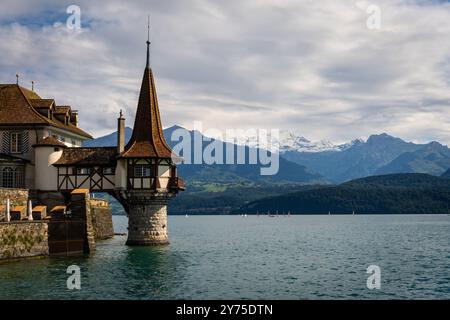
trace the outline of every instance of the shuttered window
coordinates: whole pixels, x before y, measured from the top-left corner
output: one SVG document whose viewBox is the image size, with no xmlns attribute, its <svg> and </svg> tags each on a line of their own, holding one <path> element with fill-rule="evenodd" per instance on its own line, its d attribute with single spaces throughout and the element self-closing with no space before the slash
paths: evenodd
<svg viewBox="0 0 450 320">
<path fill-rule="evenodd" d="M 12 132 L 14 133 L 10 133 L 10 152 L 13 153 L 21 153 L 22 151 L 22 133 Z"/>
</svg>

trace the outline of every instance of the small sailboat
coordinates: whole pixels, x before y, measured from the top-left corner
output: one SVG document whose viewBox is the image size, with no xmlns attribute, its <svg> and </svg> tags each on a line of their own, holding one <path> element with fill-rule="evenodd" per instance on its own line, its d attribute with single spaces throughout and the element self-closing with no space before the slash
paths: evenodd
<svg viewBox="0 0 450 320">
<path fill-rule="evenodd" d="M 355 212 L 353 210 L 352 215 L 355 215 Z"/>
<path fill-rule="evenodd" d="M 290 209 L 288 212 L 288 217 L 292 216 L 291 215 Z"/>
<path fill-rule="evenodd" d="M 328 215 L 331 215 L 331 212 L 329 210 Z"/>
<path fill-rule="evenodd" d="M 188 214 L 186 214 L 185 217 L 188 218 Z"/>
</svg>

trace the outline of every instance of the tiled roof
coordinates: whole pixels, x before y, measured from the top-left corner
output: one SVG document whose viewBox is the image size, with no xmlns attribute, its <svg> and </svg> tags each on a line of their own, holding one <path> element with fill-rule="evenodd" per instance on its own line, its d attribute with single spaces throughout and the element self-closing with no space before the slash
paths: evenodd
<svg viewBox="0 0 450 320">
<path fill-rule="evenodd" d="M 30 102 L 33 108 L 38 109 L 43 108 L 47 109 L 51 108 L 51 107 L 54 102 L 54 100 L 52 99 L 29 99 Z"/>
<path fill-rule="evenodd" d="M 114 166 L 116 165 L 117 151 L 117 147 L 100 147 L 94 148 L 79 147 L 75 148 L 65 148 L 60 159 L 53 164 L 56 166 L 68 166 L 77 165 L 81 166 L 86 165 L 97 165 Z"/>
<path fill-rule="evenodd" d="M 0 124 L 3 125 L 28 124 L 35 125 L 44 125 L 49 124 L 47 120 L 35 110 L 32 107 L 28 101 L 24 90 L 17 85 L 0 85 Z"/>
<path fill-rule="evenodd" d="M 68 147 L 63 143 L 61 142 L 57 139 L 51 136 L 49 136 L 45 138 L 40 140 L 39 142 L 33 145 L 33 147 L 44 146 L 64 147 Z"/>
<path fill-rule="evenodd" d="M 57 114 L 67 114 L 71 109 L 71 107 L 69 106 L 56 106 L 55 109 L 54 113 Z"/>
<path fill-rule="evenodd" d="M 66 124 L 56 119 L 50 119 L 40 114 L 33 106 L 33 104 L 45 106 L 51 99 L 42 99 L 35 93 L 31 91 L 14 84 L 0 84 L 0 126 L 22 125 L 41 126 L 52 126 L 58 128 L 63 129 L 87 138 L 92 139 L 92 136 L 73 124 Z"/>
<path fill-rule="evenodd" d="M 132 158 L 172 158 L 172 151 L 165 140 L 161 122 L 154 78 L 151 68 L 147 66 L 144 72 L 140 93 L 135 120 L 132 136 L 121 155 L 121 157 Z"/>
</svg>

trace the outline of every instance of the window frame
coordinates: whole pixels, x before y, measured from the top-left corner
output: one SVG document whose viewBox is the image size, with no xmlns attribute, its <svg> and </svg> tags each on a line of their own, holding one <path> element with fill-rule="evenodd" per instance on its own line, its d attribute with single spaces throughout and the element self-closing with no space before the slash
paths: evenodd
<svg viewBox="0 0 450 320">
<path fill-rule="evenodd" d="M 23 133 L 21 132 L 11 132 L 10 135 L 10 153 L 13 154 L 19 154 L 23 152 L 22 143 Z M 13 137 L 15 137 L 15 143 L 13 143 Z M 16 149 L 15 150 L 12 148 L 16 147 Z"/>
<path fill-rule="evenodd" d="M 24 180 L 24 168 L 20 166 L 9 166 L 5 167 L 1 167 L 1 187 L 6 188 L 24 188 L 25 181 Z"/>
<path fill-rule="evenodd" d="M 74 170 L 73 174 L 83 176 L 87 176 L 91 175 L 92 172 L 92 168 L 90 167 L 74 167 L 73 172 Z"/>
<path fill-rule="evenodd" d="M 152 174 L 151 165 L 147 164 L 135 164 L 133 168 L 133 176 L 137 178 L 148 178 L 152 177 Z"/>
</svg>

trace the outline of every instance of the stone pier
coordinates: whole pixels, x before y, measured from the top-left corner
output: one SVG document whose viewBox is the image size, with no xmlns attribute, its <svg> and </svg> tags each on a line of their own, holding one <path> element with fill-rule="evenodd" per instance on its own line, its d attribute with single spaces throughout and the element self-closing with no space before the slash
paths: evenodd
<svg viewBox="0 0 450 320">
<path fill-rule="evenodd" d="M 141 245 L 145 246 L 152 245 L 161 245 L 169 243 L 168 237 L 167 220 L 167 206 L 168 202 L 174 195 L 170 193 L 154 193 L 150 194 L 147 192 L 132 191 L 127 194 L 127 210 L 129 222 L 127 245 Z"/>
</svg>

